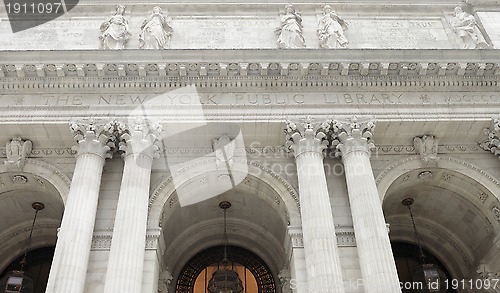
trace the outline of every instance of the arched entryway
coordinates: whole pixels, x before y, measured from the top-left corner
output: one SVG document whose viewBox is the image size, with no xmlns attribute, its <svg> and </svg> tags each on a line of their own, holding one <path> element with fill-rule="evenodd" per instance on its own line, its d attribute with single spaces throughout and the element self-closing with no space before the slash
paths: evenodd
<svg viewBox="0 0 500 293">
<path fill-rule="evenodd" d="M 229 267 L 237 272 L 244 289 L 243 293 L 276 293 L 276 284 L 273 276 L 269 268 L 264 261 L 251 251 L 237 246 L 229 246 L 227 249 L 228 253 Z M 208 293 L 208 284 L 214 272 L 223 266 L 222 262 L 224 250 L 222 246 L 216 246 L 204 250 L 194 256 L 183 268 L 177 279 L 175 289 L 177 293 Z"/>
<path fill-rule="evenodd" d="M 428 253 L 440 261 L 443 269 L 447 270 L 452 279 L 479 279 L 478 266 L 483 262 L 488 262 L 487 256 L 495 249 L 494 242 L 495 236 L 500 232 L 500 227 L 491 212 L 492 206 L 498 205 L 498 185 L 491 176 L 471 164 L 447 157 L 440 157 L 437 165 L 427 166 L 421 162 L 419 158 L 415 157 L 401 161 L 387 168 L 378 179 L 379 183 L 379 190 L 383 199 L 383 207 L 386 220 L 390 225 L 390 237 L 392 242 L 401 242 L 417 245 L 416 238 L 408 208 L 401 203 L 404 198 L 414 198 L 412 209 L 415 222 L 422 246 Z"/>
<path fill-rule="evenodd" d="M 26 251 L 29 251 L 25 268 L 26 274 L 35 280 L 35 292 L 45 292 L 45 288 L 57 238 L 57 230 L 60 226 L 64 208 L 64 202 L 68 193 L 70 180 L 61 172 L 47 163 L 29 158 L 25 163 L 23 170 L 8 169 L 4 164 L 0 164 L 0 214 L 3 218 L 0 222 L 0 273 L 2 277 L 13 270 L 19 269 L 19 263 Z M 35 202 L 40 202 L 44 204 L 44 209 L 39 211 L 33 231 L 31 243 L 28 242 L 35 211 L 31 205 Z"/>
<path fill-rule="evenodd" d="M 161 250 L 161 257 L 159 265 L 159 275 L 172 275 L 173 282 L 166 282 L 170 291 L 175 289 L 175 281 L 181 275 L 181 271 L 185 264 L 197 254 L 211 247 L 223 245 L 223 213 L 219 206 L 220 201 L 229 201 L 232 205 L 227 214 L 227 228 L 228 244 L 237 247 L 250 251 L 265 262 L 274 280 L 278 280 L 278 273 L 289 266 L 290 241 L 288 230 L 290 226 L 297 225 L 300 221 L 297 195 L 291 186 L 284 180 L 277 175 L 262 168 L 257 164 L 235 161 L 233 167 L 234 172 L 239 172 L 241 164 L 247 164 L 248 172 L 242 182 L 233 188 L 219 195 L 188 206 L 182 206 L 177 198 L 179 191 L 186 195 L 188 187 L 190 193 L 203 193 L 205 187 L 203 179 L 204 175 L 212 171 L 206 170 L 206 166 L 194 166 L 198 168 L 205 168 L 204 172 L 187 181 L 182 186 L 174 186 L 172 181 L 167 178 L 153 193 L 150 208 L 149 228 L 154 229 L 155 221 L 161 228 L 160 244 Z"/>
</svg>

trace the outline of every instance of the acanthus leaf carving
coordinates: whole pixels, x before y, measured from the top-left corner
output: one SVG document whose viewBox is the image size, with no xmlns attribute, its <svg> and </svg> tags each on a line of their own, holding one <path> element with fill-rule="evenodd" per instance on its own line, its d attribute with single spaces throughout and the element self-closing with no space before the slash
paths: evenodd
<svg viewBox="0 0 500 293">
<path fill-rule="evenodd" d="M 70 122 L 70 130 L 74 133 L 74 138 L 77 143 L 72 149 L 77 152 L 78 155 L 83 154 L 90 153 L 99 155 L 104 158 L 112 158 L 112 153 L 116 148 L 115 144 L 116 138 L 114 134 L 115 128 L 115 121 L 97 121 L 92 118 L 85 121 L 76 122 L 78 121 Z"/>
<path fill-rule="evenodd" d="M 363 151 L 368 153 L 376 147 L 372 138 L 376 122 L 373 118 L 358 119 L 355 115 L 353 117 L 346 121 L 333 120 L 331 128 L 332 130 L 332 143 L 331 147 L 335 150 L 335 155 L 338 157 L 344 156 L 348 153 L 355 151 Z"/>
<path fill-rule="evenodd" d="M 141 154 L 153 158 L 158 158 L 162 149 L 161 137 L 162 131 L 162 126 L 160 122 L 152 122 L 146 119 L 139 117 L 131 118 L 128 124 L 117 122 L 120 140 L 119 145 L 119 150 L 124 152 L 124 156 L 131 154 Z"/>
<path fill-rule="evenodd" d="M 329 143 L 327 139 L 327 135 L 330 130 L 331 119 L 329 119 L 323 122 L 313 122 L 311 117 L 307 116 L 303 123 L 297 123 L 287 120 L 285 132 L 286 136 L 286 149 L 289 151 L 293 151 L 296 157 L 302 153 L 307 152 L 317 152 L 321 153 L 324 149 L 326 149 Z"/>
</svg>

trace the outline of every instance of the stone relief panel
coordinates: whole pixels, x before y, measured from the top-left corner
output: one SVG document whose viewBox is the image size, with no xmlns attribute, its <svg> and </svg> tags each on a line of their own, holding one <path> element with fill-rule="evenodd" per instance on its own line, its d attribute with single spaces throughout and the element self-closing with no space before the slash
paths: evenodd
<svg viewBox="0 0 500 293">
<path fill-rule="evenodd" d="M 170 46 L 170 39 L 172 35 L 172 19 L 163 11 L 161 7 L 155 6 L 152 12 L 143 22 L 141 26 L 141 32 L 139 36 L 140 46 L 141 49 L 168 49 Z"/>
<path fill-rule="evenodd" d="M 101 49 L 124 49 L 131 35 L 128 24 L 128 20 L 124 17 L 125 9 L 125 5 L 116 5 L 116 11 L 114 15 L 107 20 L 102 23 L 100 27 L 101 33 L 99 39 L 101 43 Z"/>
<path fill-rule="evenodd" d="M 280 16 L 280 24 L 278 28 L 276 28 L 275 33 L 277 37 L 278 48 L 306 48 L 305 39 L 303 33 L 303 27 L 301 14 L 297 11 L 293 5 L 290 4 L 285 7 L 285 13 Z"/>
<path fill-rule="evenodd" d="M 449 35 L 441 18 L 433 18 L 419 19 L 415 18 L 409 19 L 397 19 L 391 18 L 378 17 L 374 18 L 354 18 L 349 20 L 350 29 L 348 35 L 350 43 L 349 48 L 382 48 L 415 49 L 438 48 L 444 49 L 447 48 L 457 48 L 453 40 Z"/>
<path fill-rule="evenodd" d="M 320 48 L 347 48 L 349 42 L 348 41 L 343 32 L 348 29 L 347 23 L 337 15 L 330 5 L 325 5 L 323 8 L 323 14 L 319 21 L 317 30 Z"/>
<path fill-rule="evenodd" d="M 453 18 L 450 19 L 450 24 L 452 27 L 454 32 L 460 39 L 460 49 L 481 49 L 488 48 L 488 45 L 478 27 L 478 24 L 474 16 L 466 12 L 465 13 L 459 5 L 454 10 Z"/>
<path fill-rule="evenodd" d="M 123 6 L 119 5 L 113 15 L 109 18 L 109 10 L 90 13 L 81 8 L 79 12 L 59 18 L 34 28 L 13 34 L 8 21 L 0 21 L 0 50 L 13 50 L 24 49 L 47 50 L 71 49 L 75 50 L 109 48 L 127 49 L 150 48 L 193 49 L 290 48 L 348 48 L 453 49 L 473 46 L 468 39 L 466 45 L 460 35 L 466 39 L 472 36 L 466 32 L 472 28 L 478 39 L 477 48 L 484 48 L 482 34 L 475 31 L 484 28 L 494 42 L 500 43 L 500 26 L 498 22 L 498 12 L 478 13 L 477 18 L 465 12 L 460 13 L 451 10 L 422 16 L 406 14 L 366 16 L 355 11 L 335 13 L 336 5 L 314 5 L 307 6 L 286 6 L 286 8 L 258 9 L 226 12 L 194 11 L 189 13 L 176 6 L 164 7 L 129 7 L 126 14 Z M 471 22 L 462 29 L 459 24 L 460 17 Z"/>
</svg>

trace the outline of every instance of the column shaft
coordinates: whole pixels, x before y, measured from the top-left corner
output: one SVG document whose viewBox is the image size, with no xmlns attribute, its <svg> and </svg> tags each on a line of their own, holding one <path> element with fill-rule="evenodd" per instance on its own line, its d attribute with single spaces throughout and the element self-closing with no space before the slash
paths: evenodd
<svg viewBox="0 0 500 293">
<path fill-rule="evenodd" d="M 308 292 L 315 293 L 343 293 L 344 289 L 333 216 L 323 163 L 323 151 L 326 147 L 326 134 L 329 130 L 327 123 L 312 123 L 309 116 L 301 126 L 291 122 L 287 122 L 287 145 L 294 151 L 297 167 L 304 246 L 308 285 Z"/>
<path fill-rule="evenodd" d="M 145 248 L 150 179 L 152 158 L 141 154 L 132 154 L 125 157 L 125 162 L 116 215 L 105 286 L 104 292 L 111 293 L 141 292 Z"/>
<path fill-rule="evenodd" d="M 72 129 L 76 136 L 78 154 L 76 160 L 76 164 L 59 233 L 46 291 L 48 293 L 83 293 L 85 285 L 88 263 L 90 252 L 103 168 L 107 154 L 110 149 L 108 136 L 102 133 L 109 133 L 106 128 L 92 123 L 88 124 L 72 124 Z"/>
<path fill-rule="evenodd" d="M 394 259 L 383 212 L 370 161 L 370 150 L 374 145 L 371 138 L 376 122 L 371 119 L 360 121 L 354 116 L 349 122 L 345 123 L 333 121 L 333 144 L 337 150 L 337 155 L 342 155 L 354 227 L 365 291 L 371 293 L 400 293 L 401 291 Z"/>
<path fill-rule="evenodd" d="M 316 152 L 304 152 L 296 158 L 298 174 L 303 233 L 308 278 L 309 292 L 343 292 L 343 284 L 339 257 L 333 217 L 323 164 L 323 154 Z"/>
<path fill-rule="evenodd" d="M 365 292 L 382 293 L 401 292 L 396 268 L 380 200 L 373 175 L 368 153 L 362 152 L 353 152 L 346 154 L 343 158 L 347 185 L 353 220 L 354 227 L 360 260 L 361 269 L 364 281 Z"/>
<path fill-rule="evenodd" d="M 154 133 L 161 131 L 161 126 L 157 123 L 154 129 L 150 127 L 149 122 L 138 118 L 136 121 L 122 127 L 124 132 L 121 136 L 120 150 L 125 151 L 124 156 L 125 163 L 115 218 L 113 234 L 104 289 L 105 293 L 134 293 L 141 292 L 145 251 L 150 181 L 153 158 L 158 155 L 159 150 L 157 137 Z"/>
</svg>

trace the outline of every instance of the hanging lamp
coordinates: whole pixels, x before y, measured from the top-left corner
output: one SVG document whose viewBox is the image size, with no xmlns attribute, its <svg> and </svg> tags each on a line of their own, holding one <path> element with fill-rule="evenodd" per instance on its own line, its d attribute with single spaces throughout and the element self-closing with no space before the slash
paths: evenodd
<svg viewBox="0 0 500 293">
<path fill-rule="evenodd" d="M 223 268 L 218 268 L 213 274 L 208 284 L 208 292 L 213 293 L 239 293 L 243 292 L 243 287 L 242 282 L 239 278 L 238 274 L 231 265 L 230 267 L 227 253 L 227 249 L 228 241 L 226 227 L 226 217 L 227 209 L 231 208 L 231 203 L 227 201 L 224 201 L 219 204 L 220 208 L 224 210 L 224 248 L 222 264 Z"/>
<path fill-rule="evenodd" d="M 413 273 L 413 277 L 414 281 L 422 285 L 417 288 L 418 293 L 423 293 L 434 292 L 432 293 L 446 292 L 445 280 L 447 279 L 446 275 L 440 267 L 434 264 L 427 262 L 425 254 L 421 245 L 419 236 L 416 227 L 411 207 L 414 202 L 414 198 L 407 198 L 402 201 L 402 204 L 408 208 L 412 222 L 417 244 L 419 249 L 419 256 L 421 264 L 415 269 Z"/>
<path fill-rule="evenodd" d="M 27 264 L 27 255 L 31 248 L 31 244 L 32 236 L 38 212 L 44 209 L 44 204 L 39 202 L 32 203 L 32 207 L 35 211 L 35 213 L 32 224 L 29 236 L 27 240 L 25 252 L 23 258 L 20 263 L 20 270 L 13 270 L 0 280 L 0 288 L 2 293 L 33 293 L 33 281 L 30 277 L 25 274 L 24 269 Z"/>
</svg>

